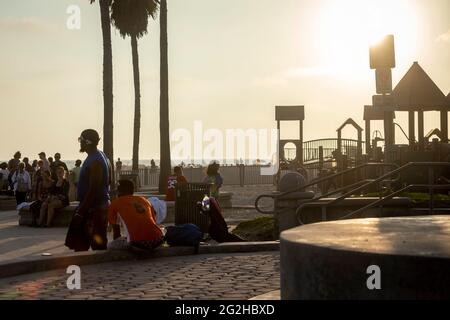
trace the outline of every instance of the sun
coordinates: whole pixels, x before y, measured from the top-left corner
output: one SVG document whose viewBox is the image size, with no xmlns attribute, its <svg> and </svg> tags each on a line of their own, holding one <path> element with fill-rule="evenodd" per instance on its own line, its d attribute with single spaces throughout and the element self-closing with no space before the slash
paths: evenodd
<svg viewBox="0 0 450 320">
<path fill-rule="evenodd" d="M 324 2 L 316 21 L 316 49 L 323 62 L 333 68 L 343 70 L 351 70 L 363 68 L 367 70 L 369 62 L 368 55 L 369 47 L 387 34 L 393 34 L 395 38 L 396 59 L 402 59 L 404 55 L 415 49 L 418 26 L 417 19 L 411 6 L 407 1 L 399 0 L 336 0 Z"/>
</svg>

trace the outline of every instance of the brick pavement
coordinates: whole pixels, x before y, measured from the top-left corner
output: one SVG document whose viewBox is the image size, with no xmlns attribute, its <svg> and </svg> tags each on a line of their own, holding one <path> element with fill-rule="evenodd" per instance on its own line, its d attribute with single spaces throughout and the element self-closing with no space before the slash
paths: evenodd
<svg viewBox="0 0 450 320">
<path fill-rule="evenodd" d="M 201 255 L 134 261 L 106 263 L 81 267 L 81 290 L 67 290 L 66 282 L 69 275 L 63 270 L 58 270 L 0 279 L 0 299 L 209 299 L 246 299 L 279 289 L 279 252 L 260 252 L 256 253 Z"/>
</svg>

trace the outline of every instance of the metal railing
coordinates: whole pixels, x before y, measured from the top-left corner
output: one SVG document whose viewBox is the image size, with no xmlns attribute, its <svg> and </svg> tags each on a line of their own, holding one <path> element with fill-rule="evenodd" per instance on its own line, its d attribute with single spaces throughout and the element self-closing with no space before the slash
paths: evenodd
<svg viewBox="0 0 450 320">
<path fill-rule="evenodd" d="M 338 147 L 338 139 L 334 138 L 329 138 L 327 139 L 319 139 L 307 141 L 303 142 L 303 161 L 306 162 L 317 160 L 319 160 L 319 147 L 322 147 L 323 151 L 323 158 L 333 158 L 333 153 Z M 360 143 L 362 150 L 364 150 L 364 141 L 360 141 L 352 139 L 341 139 L 341 154 L 346 155 L 350 158 L 356 158 L 358 154 L 358 144 Z"/>
<path fill-rule="evenodd" d="M 275 210 L 269 211 L 262 210 L 259 206 L 259 202 L 261 199 L 268 198 L 273 200 L 280 199 L 294 193 L 304 191 L 309 187 L 316 185 L 320 183 L 328 182 L 332 179 L 340 178 L 351 173 L 357 172 L 359 170 L 366 169 L 370 167 L 376 168 L 391 167 L 398 168 L 399 166 L 393 163 L 367 163 L 342 171 L 325 177 L 315 179 L 309 183 L 299 188 L 276 194 L 266 194 L 258 196 L 255 201 L 255 209 L 259 212 L 265 214 L 274 214 Z M 339 191 L 340 192 L 354 186 L 351 184 L 342 187 Z M 314 198 L 308 201 L 313 201 L 324 196 L 320 195 L 318 198 Z M 336 193 L 335 191 L 331 193 L 326 193 L 329 195 Z M 357 182 L 358 184 L 361 180 Z"/>
<path fill-rule="evenodd" d="M 450 163 L 446 162 L 410 162 L 373 180 L 364 183 L 334 199 L 327 202 L 317 203 L 314 202 L 320 200 L 325 197 L 323 196 L 313 199 L 301 204 L 296 211 L 296 215 L 300 224 L 304 224 L 301 218 L 301 210 L 306 207 L 311 206 L 320 206 L 322 210 L 322 214 L 323 220 L 326 220 L 326 211 L 328 207 L 336 205 L 348 197 L 357 193 L 357 192 L 375 185 L 379 185 L 388 181 L 398 181 L 398 179 L 390 180 L 385 180 L 388 178 L 401 173 L 408 169 L 427 166 L 429 184 L 411 184 L 403 187 L 393 192 L 386 196 L 383 196 L 381 192 L 379 194 L 381 198 L 338 219 L 346 219 L 376 206 L 381 206 L 397 195 L 414 188 L 428 188 L 430 197 L 429 202 L 429 211 L 431 215 L 434 210 L 434 202 L 433 198 L 435 189 L 446 189 L 450 188 L 450 184 L 435 184 L 435 167 L 450 167 Z"/>
</svg>

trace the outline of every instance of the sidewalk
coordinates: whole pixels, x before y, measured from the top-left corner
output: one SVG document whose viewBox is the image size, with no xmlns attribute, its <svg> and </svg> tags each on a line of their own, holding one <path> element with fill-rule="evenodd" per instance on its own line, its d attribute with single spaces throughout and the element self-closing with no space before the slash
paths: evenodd
<svg viewBox="0 0 450 320">
<path fill-rule="evenodd" d="M 44 229 L 18 226 L 18 215 L 16 211 L 0 211 L 0 262 L 2 263 L 21 258 L 41 257 L 43 253 L 59 254 L 71 252 L 64 244 L 67 228 L 48 228 Z"/>
<path fill-rule="evenodd" d="M 106 262 L 181 256 L 191 255 L 195 254 L 195 247 L 169 247 L 164 245 L 154 251 L 144 255 L 126 251 L 91 251 L 75 253 L 64 246 L 67 228 L 35 228 L 18 226 L 18 217 L 16 211 L 0 211 L 0 278 L 61 268 L 69 264 L 85 265 Z M 211 254 L 268 251 L 279 251 L 279 242 L 247 242 L 218 244 L 214 242 L 202 244 L 199 249 L 199 254 Z M 108 233 L 108 237 L 112 238 L 112 233 Z"/>
</svg>

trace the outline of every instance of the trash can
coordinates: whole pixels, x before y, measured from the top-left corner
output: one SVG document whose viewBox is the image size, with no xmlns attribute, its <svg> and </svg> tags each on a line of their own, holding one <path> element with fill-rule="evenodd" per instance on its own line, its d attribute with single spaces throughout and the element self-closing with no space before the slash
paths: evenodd
<svg viewBox="0 0 450 320">
<path fill-rule="evenodd" d="M 200 213 L 196 203 L 203 199 L 205 195 L 210 196 L 210 192 L 211 184 L 199 183 L 184 183 L 182 184 L 177 184 L 176 187 L 175 210 L 175 225 L 190 223 L 197 225 L 201 230 L 202 232 L 207 233 L 208 231 L 210 220 L 208 216 Z"/>
</svg>

